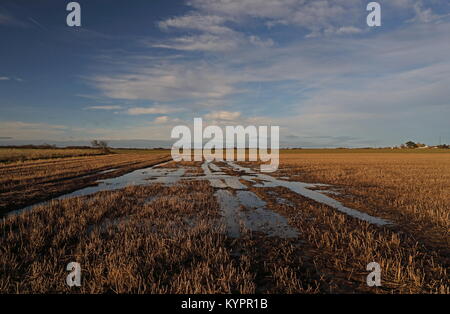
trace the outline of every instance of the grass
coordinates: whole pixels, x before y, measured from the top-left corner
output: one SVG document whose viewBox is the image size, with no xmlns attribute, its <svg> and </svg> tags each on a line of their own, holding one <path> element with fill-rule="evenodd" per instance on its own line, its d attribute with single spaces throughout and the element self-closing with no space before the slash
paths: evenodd
<svg viewBox="0 0 450 314">
<path fill-rule="evenodd" d="M 95 149 L 67 149 L 53 148 L 45 149 L 23 148 L 0 148 L 0 163 L 13 162 L 31 160 L 45 159 L 56 158 L 73 157 L 78 156 L 88 156 L 99 155 L 103 154 L 101 150 Z"/>
<path fill-rule="evenodd" d="M 116 148 L 114 148 L 110 150 L 114 153 L 123 154 L 165 154 L 170 155 L 170 150 L 168 149 L 137 149 L 121 148 L 114 149 Z"/>
<path fill-rule="evenodd" d="M 87 156 L 53 159 L 31 160 L 23 162 L 14 162 L 0 165 L 0 214 L 34 203 L 52 198 L 91 185 L 95 185 L 96 180 L 117 176 L 131 171 L 137 169 L 147 167 L 164 160 L 168 160 L 169 156 L 165 153 L 156 153 L 152 154 L 144 153 L 139 154 L 135 153 L 125 154 L 127 153 L 95 156 Z M 111 170 L 107 173 L 101 173 L 106 170 Z"/>
<path fill-rule="evenodd" d="M 329 153 L 303 153 L 303 149 L 296 153 L 282 153 L 280 169 L 273 176 L 286 176 L 295 181 L 329 183 L 342 194 L 331 196 L 347 206 L 394 222 L 392 226 L 378 227 L 343 214 L 329 207 L 298 195 L 285 188 L 258 188 L 247 182 L 248 188 L 267 202 L 267 207 L 287 218 L 290 225 L 299 231 L 299 239 L 269 238 L 260 233 L 244 230 L 240 239 L 229 238 L 225 232 L 214 190 L 206 181 L 185 181 L 169 187 L 153 184 L 52 202 L 24 213 L 3 219 L 0 225 L 0 293 L 310 293 L 450 293 L 449 270 L 450 154 Z M 168 158 L 167 151 L 155 154 L 141 150 L 118 154 L 21 162 L 1 166 L 0 199 L 9 208 L 18 201 L 22 205 L 35 201 L 35 195 L 45 198 L 94 182 L 99 178 L 98 171 L 114 168 L 119 169 L 102 176 L 115 176 Z M 67 263 L 78 261 L 82 268 L 82 287 L 70 288 L 65 285 Z M 374 289 L 366 285 L 366 265 L 374 260 L 382 267 L 382 286 Z M 189 167 L 189 174 L 201 173 L 200 163 L 170 163 L 167 167 Z M 281 196 L 291 203 L 279 203 L 276 196 Z M 256 163 L 243 163 L 248 166 L 259 168 Z M 238 173 L 224 170 L 234 175 Z"/>
<path fill-rule="evenodd" d="M 374 153 L 379 154 L 424 154 L 445 153 L 450 154 L 450 149 L 429 148 L 423 149 L 400 149 L 378 148 L 351 148 L 353 149 L 345 148 L 337 148 L 333 149 L 327 148 L 317 148 L 319 149 L 311 148 L 306 148 L 304 149 L 280 149 L 280 154 L 350 154 L 357 153 L 370 154 Z"/>
<path fill-rule="evenodd" d="M 106 192 L 86 200 L 74 199 L 55 203 L 49 207 L 41 207 L 30 213 L 7 220 L 2 226 L 4 233 L 1 242 L 2 258 L 0 262 L 0 292 L 70 292 L 64 282 L 64 265 L 73 260 L 79 261 L 83 265 L 84 285 L 76 292 L 85 293 L 113 292 L 118 293 L 209 293 L 254 292 L 249 264 L 246 258 L 234 260 L 226 248 L 228 240 L 217 225 L 218 216 L 217 205 L 208 195 L 212 189 L 204 183 L 188 184 L 168 189 L 160 186 L 128 188 L 118 192 Z M 145 202 L 149 195 L 160 195 L 160 199 L 150 203 Z M 126 223 L 119 222 L 125 217 Z M 19 261 L 17 256 L 24 256 Z"/>
<path fill-rule="evenodd" d="M 346 154 L 338 153 L 304 154 L 282 154 L 279 176 L 288 176 L 290 180 L 314 183 L 318 182 L 332 185 L 341 194 L 331 196 L 351 208 L 357 208 L 374 216 L 384 218 L 394 222 L 394 226 L 387 228 L 376 228 L 331 210 L 327 207 L 294 195 L 283 189 L 279 192 L 296 204 L 297 211 L 273 203 L 274 208 L 285 216 L 304 234 L 308 237 L 312 251 L 319 250 L 325 258 L 318 258 L 316 265 L 325 272 L 329 264 L 333 265 L 331 275 L 336 281 L 336 274 L 348 275 L 352 282 L 357 282 L 356 276 L 372 260 L 379 262 L 386 273 L 383 286 L 390 288 L 386 291 L 400 293 L 450 293 L 448 274 L 450 251 L 450 154 L 382 154 L 374 153 Z M 262 197 L 268 199 L 266 193 Z"/>
</svg>

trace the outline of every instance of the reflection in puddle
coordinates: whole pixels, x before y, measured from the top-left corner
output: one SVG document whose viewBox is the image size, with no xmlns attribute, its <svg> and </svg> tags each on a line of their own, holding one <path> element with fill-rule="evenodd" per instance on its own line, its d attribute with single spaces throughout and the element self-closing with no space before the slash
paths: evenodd
<svg viewBox="0 0 450 314">
<path fill-rule="evenodd" d="M 214 193 L 220 205 L 221 211 L 225 221 L 228 236 L 236 238 L 240 238 L 240 233 L 241 225 L 247 229 L 256 232 L 261 232 L 270 237 L 295 238 L 298 236 L 298 232 L 288 224 L 286 218 L 272 211 L 259 206 L 264 206 L 267 204 L 255 194 L 248 191 L 237 191 L 236 196 L 227 190 L 219 190 Z M 247 207 L 247 210 L 242 210 L 241 206 Z"/>
<path fill-rule="evenodd" d="M 322 186 L 330 186 L 323 184 L 311 184 L 300 182 L 288 181 L 280 180 L 265 174 L 258 173 L 248 168 L 237 165 L 232 162 L 227 162 L 235 171 L 247 173 L 247 176 L 241 176 L 245 179 L 259 179 L 261 182 L 253 186 L 256 187 L 270 188 L 279 187 L 285 187 L 298 194 L 334 208 L 341 212 L 358 219 L 380 226 L 391 224 L 391 222 L 380 218 L 374 217 L 362 212 L 346 207 L 338 201 L 321 193 L 322 192 L 326 193 L 329 191 L 313 190 L 308 188 L 316 188 Z"/>
<path fill-rule="evenodd" d="M 257 195 L 252 192 L 248 191 L 238 191 L 237 190 L 236 195 L 242 205 L 249 208 L 255 208 L 262 207 L 266 206 L 266 202 L 260 199 Z"/>
<path fill-rule="evenodd" d="M 327 190 L 322 190 L 319 192 L 324 193 L 335 195 L 341 195 L 341 193 L 337 191 Z"/>
<path fill-rule="evenodd" d="M 227 175 L 223 172 L 221 168 L 214 164 L 209 162 L 204 162 L 201 166 L 204 172 L 204 176 L 198 178 L 205 179 L 209 181 L 212 187 L 216 188 L 220 188 L 220 189 L 228 187 L 234 189 L 246 189 L 248 188 L 239 181 L 239 177 Z"/>
<path fill-rule="evenodd" d="M 38 203 L 8 213 L 7 216 L 18 214 L 32 209 L 36 207 L 47 203 L 53 200 L 60 200 L 74 197 L 87 196 L 99 192 L 116 190 L 131 186 L 145 185 L 149 184 L 149 180 L 153 180 L 152 183 L 160 183 L 171 184 L 177 182 L 184 173 L 184 168 L 179 168 L 169 169 L 155 168 L 156 166 L 152 166 L 147 168 L 136 170 L 121 176 L 97 181 L 98 185 L 86 187 L 58 197 L 51 200 Z M 169 162 L 166 162 L 157 166 L 159 166 Z"/>
<path fill-rule="evenodd" d="M 98 173 L 100 174 L 104 174 L 112 172 L 118 170 L 118 168 L 114 168 L 112 169 L 104 170 Z"/>
<path fill-rule="evenodd" d="M 254 188 L 262 188 L 285 187 L 298 194 L 334 208 L 351 216 L 380 226 L 390 224 L 390 222 L 347 207 L 323 193 L 331 194 L 336 192 L 325 190 L 311 190 L 320 187 L 331 187 L 324 184 L 313 184 L 277 179 L 266 174 L 259 173 L 231 162 L 226 163 L 235 171 L 240 172 L 240 176 L 226 175 L 220 167 L 212 163 L 204 162 L 201 167 L 204 174 L 189 175 L 185 174 L 189 167 L 169 168 L 160 168 L 168 162 L 146 168 L 137 170 L 121 176 L 98 181 L 96 186 L 86 187 L 61 196 L 55 199 L 59 200 L 73 197 L 90 195 L 99 192 L 116 190 L 131 186 L 146 185 L 156 183 L 167 185 L 172 185 L 182 180 L 208 180 L 213 188 L 220 189 L 215 193 L 228 226 L 230 235 L 239 236 L 240 223 L 244 224 L 250 230 L 263 232 L 271 236 L 290 237 L 295 237 L 298 233 L 288 225 L 285 218 L 265 208 L 266 204 L 255 194 L 247 190 L 247 186 L 241 183 L 240 180 L 252 183 Z M 49 201 L 29 206 L 9 213 L 11 215 L 20 213 L 49 202 Z M 286 204 L 290 206 L 295 206 L 281 197 L 277 197 L 277 202 Z M 241 205 L 248 209 L 245 214 L 241 209 Z M 230 189 L 236 191 L 236 196 L 229 191 L 224 189 Z M 150 197 L 147 202 L 154 201 Z M 105 170 L 109 172 L 117 169 Z"/>
</svg>

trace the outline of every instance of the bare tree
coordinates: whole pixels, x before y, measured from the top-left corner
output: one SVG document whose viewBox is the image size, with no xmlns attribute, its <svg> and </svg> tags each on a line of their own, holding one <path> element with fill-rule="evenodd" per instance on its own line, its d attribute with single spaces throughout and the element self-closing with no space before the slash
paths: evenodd
<svg viewBox="0 0 450 314">
<path fill-rule="evenodd" d="M 97 141 L 99 140 L 92 140 L 91 143 L 92 147 L 97 148 L 102 150 L 102 152 L 107 153 L 111 153 L 109 145 L 108 147 L 108 142 L 103 140 Z"/>
</svg>

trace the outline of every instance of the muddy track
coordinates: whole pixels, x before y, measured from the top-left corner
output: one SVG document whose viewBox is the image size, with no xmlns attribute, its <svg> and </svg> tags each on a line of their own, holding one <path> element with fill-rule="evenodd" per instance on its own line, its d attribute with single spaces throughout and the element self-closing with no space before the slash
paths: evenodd
<svg viewBox="0 0 450 314">
<path fill-rule="evenodd" d="M 61 199 L 79 196 L 86 196 L 100 191 L 120 189 L 132 185 L 145 185 L 159 183 L 170 185 L 187 180 L 207 180 L 216 191 L 214 195 L 220 205 L 221 212 L 226 223 L 229 237 L 240 237 L 240 229 L 243 227 L 254 232 L 261 232 L 269 236 L 283 238 L 294 238 L 298 237 L 298 232 L 288 224 L 286 218 L 267 208 L 266 202 L 247 188 L 252 187 L 258 190 L 280 187 L 286 188 L 301 196 L 331 207 L 354 218 L 380 226 L 390 225 L 391 222 L 344 206 L 339 202 L 328 196 L 324 193 L 332 192 L 329 185 L 305 183 L 281 180 L 267 174 L 263 174 L 230 162 L 219 164 L 205 162 L 201 164 L 202 175 L 191 176 L 186 173 L 194 167 L 185 167 L 165 168 L 160 166 L 169 163 L 169 158 L 145 168 L 132 171 L 134 163 L 128 166 L 126 174 L 119 170 L 103 175 L 99 172 L 92 174 L 61 179 L 83 178 L 83 182 L 78 189 L 71 189 L 57 195 L 56 199 Z M 50 200 L 46 199 L 36 204 L 33 204 L 24 208 L 12 211 L 13 214 L 19 213 L 23 210 L 29 210 Z M 290 202 L 278 195 L 277 202 L 282 203 Z M 311 190 L 319 187 L 327 187 L 329 190 Z"/>
<path fill-rule="evenodd" d="M 441 278 L 448 265 L 448 258 L 438 252 L 417 243 L 413 234 L 404 233 L 399 225 L 388 217 L 375 217 L 358 208 L 350 208 L 333 198 L 339 193 L 332 185 L 306 183 L 259 172 L 232 162 L 209 163 L 205 162 L 175 163 L 165 159 L 147 167 L 129 171 L 115 170 L 92 177 L 96 179 L 88 185 L 82 184 L 63 194 L 57 195 L 56 200 L 81 198 L 82 203 L 93 201 L 107 204 L 112 195 L 123 194 L 122 202 L 132 200 L 134 204 L 131 209 L 132 215 L 113 213 L 113 219 L 101 219 L 98 225 L 90 225 L 87 230 L 88 234 L 97 228 L 103 232 L 116 228 L 124 228 L 133 222 L 143 229 L 153 220 L 132 218 L 148 206 L 161 213 L 175 209 L 180 200 L 196 197 L 217 206 L 213 211 L 219 218 L 213 218 L 207 228 L 212 232 L 222 226 L 228 243 L 226 247 L 235 263 L 240 264 L 243 258 L 248 259 L 253 271 L 255 289 L 257 293 L 296 291 L 300 285 L 310 292 L 372 292 L 365 284 L 365 265 L 374 260 L 380 262 L 390 273 L 384 277 L 386 285 L 377 292 L 390 292 L 403 291 L 420 292 L 424 282 L 433 282 L 424 288 L 434 291 L 446 287 Z M 206 208 L 202 205 L 191 208 L 197 211 L 195 215 L 179 216 L 188 228 L 195 228 L 197 219 Z M 204 194 L 190 194 L 183 186 L 207 186 Z M 38 211 L 61 205 L 57 202 L 48 205 L 44 202 L 36 205 L 43 205 Z M 187 191 L 169 196 L 164 193 L 173 189 Z M 290 278 L 290 288 L 286 288 L 280 278 Z M 399 281 L 416 280 L 410 289 L 408 281 L 399 285 Z M 416 271 L 421 269 L 427 272 L 416 278 Z M 136 198 L 136 190 L 143 194 L 139 202 Z M 33 211 L 34 205 L 24 209 Z"/>
<path fill-rule="evenodd" d="M 41 203 L 90 186 L 95 186 L 99 180 L 117 177 L 144 167 L 153 166 L 169 161 L 171 157 L 164 157 L 157 160 L 130 162 L 114 166 L 104 167 L 91 171 L 51 179 L 43 178 L 39 180 L 17 185 L 11 188 L 3 188 L 0 192 L 0 216 L 20 209 L 26 207 Z M 28 197 L 23 197 L 24 193 Z M 112 169 L 115 171 L 107 171 Z"/>
</svg>

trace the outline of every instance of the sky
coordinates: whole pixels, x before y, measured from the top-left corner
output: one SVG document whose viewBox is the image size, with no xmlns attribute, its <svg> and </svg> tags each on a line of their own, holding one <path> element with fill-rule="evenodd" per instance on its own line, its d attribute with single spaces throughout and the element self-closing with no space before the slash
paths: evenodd
<svg viewBox="0 0 450 314">
<path fill-rule="evenodd" d="M 302 147 L 340 147 L 393 146 L 412 140 L 432 145 L 450 141 L 450 0 L 381 0 L 381 27 L 369 27 L 366 22 L 368 0 L 222 0 L 154 1 L 80 0 L 82 27 L 69 27 L 66 23 L 68 0 L 0 0 L 0 145 L 33 143 L 84 144 L 93 139 L 103 139 L 120 146 L 165 146 L 176 141 L 169 138 L 172 128 L 177 125 L 192 126 L 194 117 L 202 117 L 207 125 L 275 125 L 280 127 L 280 141 L 283 146 Z"/>
</svg>

